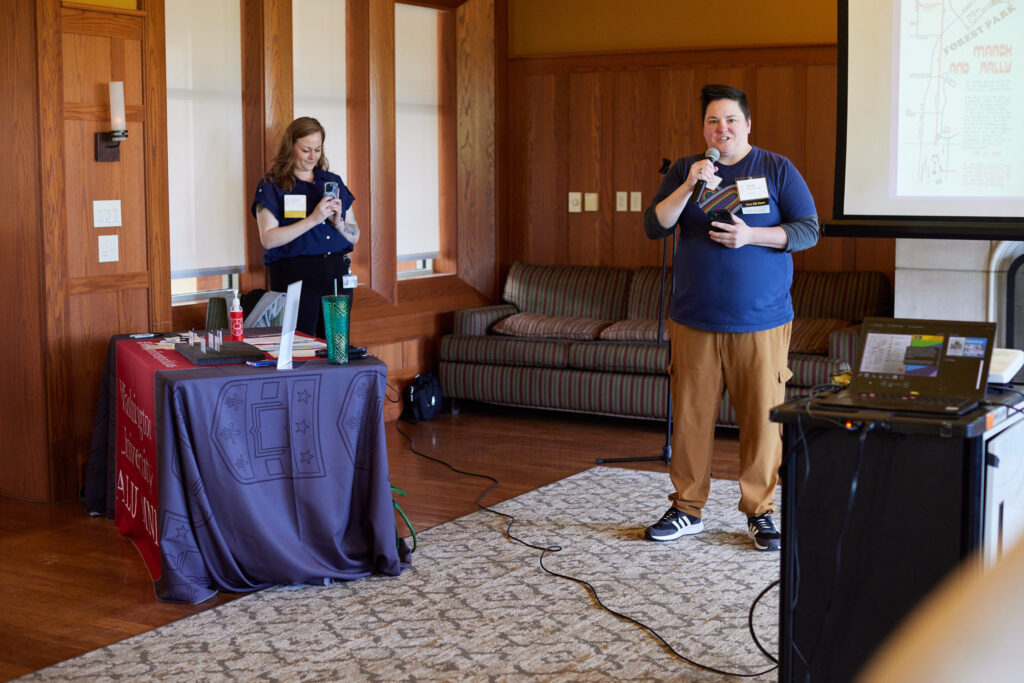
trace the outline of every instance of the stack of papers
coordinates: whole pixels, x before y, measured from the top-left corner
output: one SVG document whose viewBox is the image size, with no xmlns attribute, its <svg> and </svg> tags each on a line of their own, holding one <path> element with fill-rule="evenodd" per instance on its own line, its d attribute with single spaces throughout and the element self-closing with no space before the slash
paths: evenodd
<svg viewBox="0 0 1024 683">
<path fill-rule="evenodd" d="M 1024 364 L 1024 351 L 1013 349 L 994 348 L 988 379 L 989 383 L 1005 384 L 1011 382 Z"/>
<path fill-rule="evenodd" d="M 314 358 L 317 349 L 325 349 L 327 346 L 326 342 L 310 337 L 296 335 L 293 340 L 292 353 L 292 358 Z M 281 341 L 281 335 L 256 337 L 247 336 L 245 341 L 250 344 L 264 351 L 272 358 L 278 358 Z"/>
</svg>

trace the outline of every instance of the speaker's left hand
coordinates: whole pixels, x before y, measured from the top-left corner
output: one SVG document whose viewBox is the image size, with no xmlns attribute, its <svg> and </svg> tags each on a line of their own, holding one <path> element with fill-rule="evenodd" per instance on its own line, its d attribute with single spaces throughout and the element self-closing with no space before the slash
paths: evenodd
<svg viewBox="0 0 1024 683">
<path fill-rule="evenodd" d="M 715 221 L 711 224 L 722 231 L 709 231 L 709 235 L 712 240 L 727 248 L 739 248 L 752 242 L 752 228 L 745 223 L 737 212 L 732 215 L 733 223 Z"/>
</svg>

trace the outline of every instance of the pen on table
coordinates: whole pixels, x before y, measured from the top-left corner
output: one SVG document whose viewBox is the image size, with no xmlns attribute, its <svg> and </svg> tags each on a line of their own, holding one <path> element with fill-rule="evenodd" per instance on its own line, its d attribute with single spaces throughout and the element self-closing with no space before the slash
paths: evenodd
<svg viewBox="0 0 1024 683">
<path fill-rule="evenodd" d="M 246 364 L 252 367 L 261 367 L 275 365 L 277 364 L 277 360 L 269 359 L 271 360 L 253 361 L 247 361 Z"/>
</svg>

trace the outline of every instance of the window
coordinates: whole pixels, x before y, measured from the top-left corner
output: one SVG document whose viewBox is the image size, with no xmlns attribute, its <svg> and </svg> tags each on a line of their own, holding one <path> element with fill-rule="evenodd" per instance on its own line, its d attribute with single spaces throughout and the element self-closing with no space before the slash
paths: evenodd
<svg viewBox="0 0 1024 683">
<path fill-rule="evenodd" d="M 240 40 L 240 4 L 235 0 L 174 0 L 165 6 L 167 87 L 168 182 L 171 256 L 172 303 L 184 303 L 206 298 L 213 292 L 238 287 L 238 274 L 244 271 L 244 198 L 242 158 L 242 118 Z"/>
<path fill-rule="evenodd" d="M 331 170 L 347 182 L 346 143 L 346 110 L 347 102 L 346 79 L 346 0 L 292 0 L 293 63 L 293 97 L 295 117 L 310 116 L 320 121 L 326 132 L 324 148 Z M 353 208 L 358 218 L 359 203 Z"/>
<path fill-rule="evenodd" d="M 395 94 L 397 226 L 396 244 L 399 278 L 433 272 L 433 260 L 439 257 L 440 245 L 440 193 L 442 189 L 439 152 L 441 115 L 439 91 L 440 75 L 440 56 L 439 25 L 443 11 L 419 6 L 395 4 Z"/>
</svg>

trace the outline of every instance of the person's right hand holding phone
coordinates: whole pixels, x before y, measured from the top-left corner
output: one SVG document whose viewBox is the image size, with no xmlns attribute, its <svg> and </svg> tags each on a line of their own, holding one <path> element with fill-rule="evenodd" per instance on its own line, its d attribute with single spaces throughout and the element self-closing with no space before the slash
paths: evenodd
<svg viewBox="0 0 1024 683">
<path fill-rule="evenodd" d="M 733 223 L 733 215 L 730 211 L 723 209 L 717 209 L 715 210 L 709 211 L 707 215 L 712 223 L 711 229 L 718 232 L 724 232 L 723 228 L 714 225 L 715 222 L 726 223 Z"/>
</svg>

